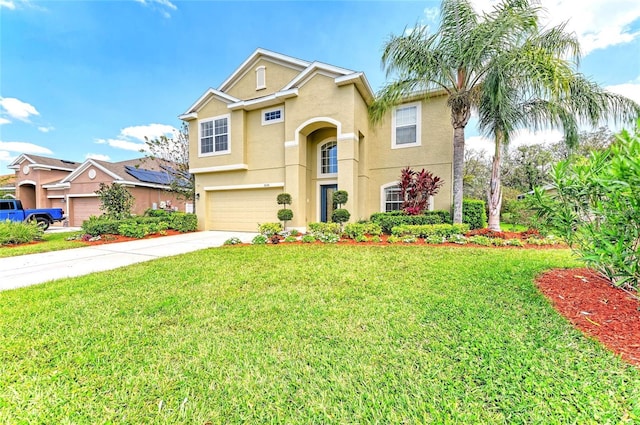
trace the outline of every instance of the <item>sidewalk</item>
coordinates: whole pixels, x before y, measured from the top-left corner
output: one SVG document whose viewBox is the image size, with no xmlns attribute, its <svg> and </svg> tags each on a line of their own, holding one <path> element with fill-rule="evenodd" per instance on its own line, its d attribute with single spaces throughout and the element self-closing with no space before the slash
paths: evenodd
<svg viewBox="0 0 640 425">
<path fill-rule="evenodd" d="M 62 278 L 79 276 L 101 271 L 113 269 L 158 258 L 172 256 L 208 248 L 221 246 L 226 240 L 232 237 L 238 237 L 244 242 L 250 242 L 256 233 L 209 231 L 203 231 L 172 236 L 109 244 L 14 257 L 0 258 L 0 291 L 42 283 Z"/>
</svg>

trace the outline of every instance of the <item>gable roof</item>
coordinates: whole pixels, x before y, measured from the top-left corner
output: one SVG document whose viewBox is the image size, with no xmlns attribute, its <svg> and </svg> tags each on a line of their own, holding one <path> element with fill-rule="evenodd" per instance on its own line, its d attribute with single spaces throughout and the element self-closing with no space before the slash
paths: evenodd
<svg viewBox="0 0 640 425">
<path fill-rule="evenodd" d="M 264 49 L 258 48 L 219 86 L 218 91 L 225 92 L 234 86 L 246 73 L 252 69 L 255 63 L 262 59 L 297 70 L 299 73 L 311 64 L 307 61 L 303 60 Z"/>
<path fill-rule="evenodd" d="M 29 161 L 29 168 L 35 168 L 55 169 L 65 171 L 73 171 L 82 164 L 77 162 L 29 154 L 22 154 L 12 162 L 8 167 L 8 168 L 17 170 L 24 161 Z"/>
</svg>

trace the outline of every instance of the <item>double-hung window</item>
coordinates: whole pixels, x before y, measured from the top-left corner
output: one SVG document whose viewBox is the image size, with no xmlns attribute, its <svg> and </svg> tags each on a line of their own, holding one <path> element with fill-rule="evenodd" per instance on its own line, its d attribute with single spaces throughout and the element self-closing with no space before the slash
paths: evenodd
<svg viewBox="0 0 640 425">
<path fill-rule="evenodd" d="M 229 115 L 226 115 L 206 120 L 200 121 L 199 131 L 200 147 L 200 155 L 212 155 L 229 153 L 229 138 L 230 134 Z"/>
<path fill-rule="evenodd" d="M 386 212 L 394 211 L 402 209 L 403 200 L 401 196 L 401 191 L 399 185 L 392 185 L 394 186 L 385 187 L 383 190 L 383 211 Z"/>
<path fill-rule="evenodd" d="M 418 102 L 409 104 L 401 105 L 393 109 L 392 114 L 392 148 L 399 148 L 421 146 L 421 127 L 420 123 L 421 109 L 421 104 Z"/>
</svg>

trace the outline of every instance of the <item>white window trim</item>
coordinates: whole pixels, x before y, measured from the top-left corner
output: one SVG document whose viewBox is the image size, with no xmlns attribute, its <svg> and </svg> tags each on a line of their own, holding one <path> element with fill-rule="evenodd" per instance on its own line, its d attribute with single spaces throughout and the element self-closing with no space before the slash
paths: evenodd
<svg viewBox="0 0 640 425">
<path fill-rule="evenodd" d="M 380 186 L 380 206 L 379 211 L 381 212 L 385 212 L 386 210 L 386 198 L 385 193 L 386 189 L 387 189 L 394 186 L 399 186 L 399 182 L 398 181 L 394 181 L 394 182 L 387 183 Z"/>
<path fill-rule="evenodd" d="M 284 122 L 284 108 L 282 107 L 276 107 L 278 108 L 265 109 L 261 111 L 262 123 L 263 127 L 265 125 L 270 125 L 272 124 Z M 268 113 L 277 111 L 279 110 L 280 112 L 280 118 L 275 120 L 268 120 L 270 121 L 265 120 L 265 115 Z"/>
<path fill-rule="evenodd" d="M 334 178 L 338 176 L 338 173 L 322 173 L 322 153 L 321 148 L 327 143 L 332 142 L 336 142 L 336 149 L 339 149 L 337 141 L 333 136 L 329 138 L 325 139 L 318 143 L 317 148 L 317 178 Z M 336 153 L 336 161 L 338 160 L 337 155 L 337 150 Z"/>
<path fill-rule="evenodd" d="M 397 106 L 392 109 L 391 142 L 391 149 L 397 149 L 408 148 L 421 146 L 421 127 L 422 121 L 421 106 L 421 102 L 413 102 L 411 103 L 402 104 Z M 416 143 L 406 144 L 396 144 L 396 113 L 397 109 L 401 109 L 416 106 Z"/>
<path fill-rule="evenodd" d="M 256 68 L 256 90 L 259 90 L 266 89 L 266 67 L 264 66 L 260 66 Z"/>
<path fill-rule="evenodd" d="M 200 120 L 198 120 L 198 157 L 205 157 L 222 155 L 226 155 L 231 153 L 231 114 L 222 115 Z M 202 145 L 201 124 L 207 122 L 214 122 L 219 119 L 224 119 L 222 118 L 227 118 L 227 149 L 223 151 L 215 151 L 206 153 L 202 153 Z M 214 150 L 215 148 L 215 123 L 214 125 Z"/>
</svg>

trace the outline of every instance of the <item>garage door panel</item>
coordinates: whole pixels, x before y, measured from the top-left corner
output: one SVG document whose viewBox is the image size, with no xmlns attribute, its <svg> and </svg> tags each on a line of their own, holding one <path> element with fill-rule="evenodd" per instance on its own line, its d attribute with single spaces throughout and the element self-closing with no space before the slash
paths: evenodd
<svg viewBox="0 0 640 425">
<path fill-rule="evenodd" d="M 88 220 L 91 215 L 100 215 L 99 204 L 98 198 L 94 197 L 88 197 L 84 198 L 71 198 L 71 204 L 72 214 L 70 214 L 71 220 L 71 226 L 78 227 L 82 225 L 83 221 Z"/>
<path fill-rule="evenodd" d="M 223 191 L 216 191 L 208 193 L 207 229 L 216 230 L 257 231 L 259 223 L 278 221 L 277 217 L 278 205 L 276 199 L 281 190 L 277 189 L 255 189 L 251 190 Z"/>
</svg>

